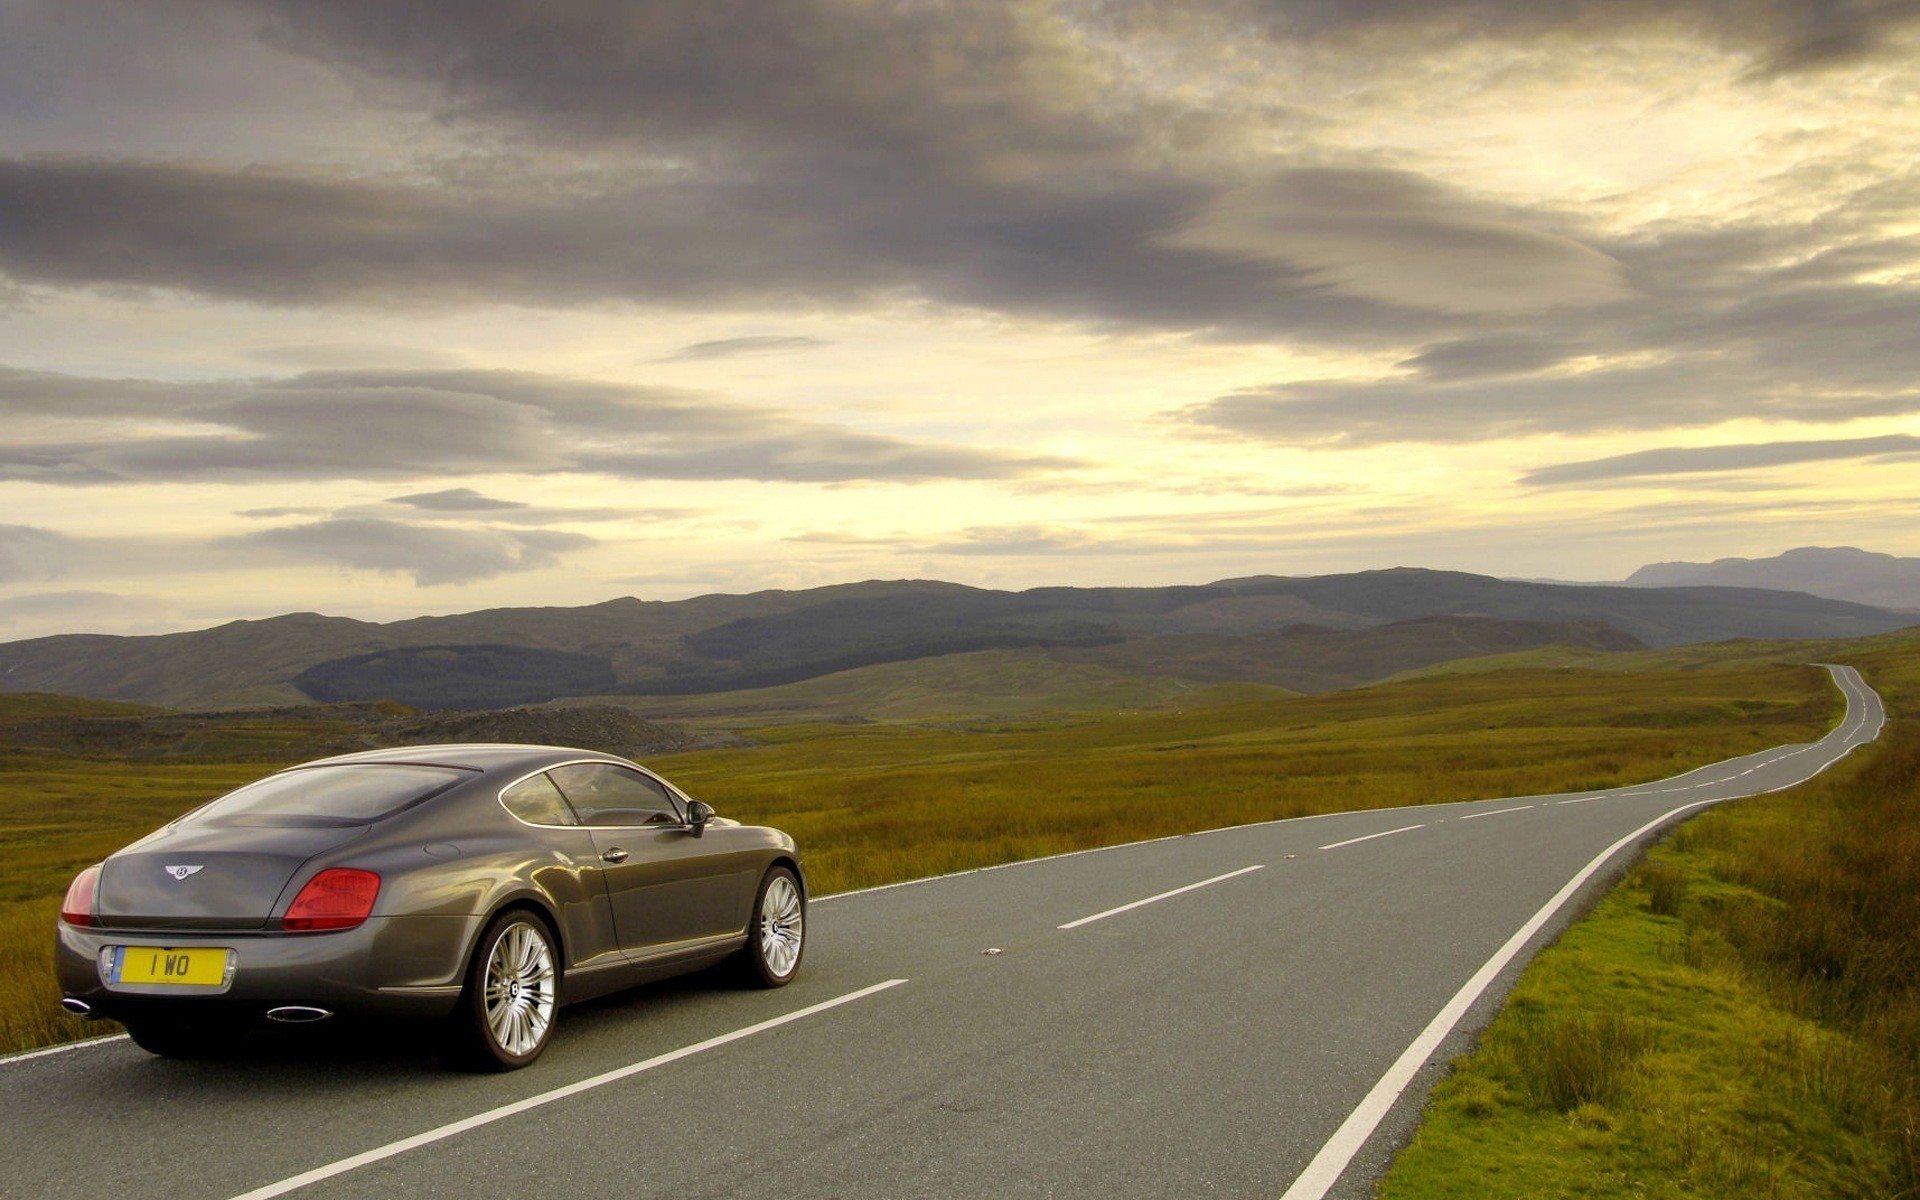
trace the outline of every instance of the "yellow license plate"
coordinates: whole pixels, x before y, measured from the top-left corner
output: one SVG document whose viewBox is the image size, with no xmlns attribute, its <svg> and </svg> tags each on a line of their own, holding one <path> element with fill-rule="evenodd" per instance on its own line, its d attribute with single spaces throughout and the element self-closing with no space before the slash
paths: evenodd
<svg viewBox="0 0 1920 1200">
<path fill-rule="evenodd" d="M 175 948 L 144 946 L 128 946 L 121 949 L 116 981 L 123 984 L 164 984 L 218 986 L 225 983 L 230 950 L 224 948 Z"/>
</svg>

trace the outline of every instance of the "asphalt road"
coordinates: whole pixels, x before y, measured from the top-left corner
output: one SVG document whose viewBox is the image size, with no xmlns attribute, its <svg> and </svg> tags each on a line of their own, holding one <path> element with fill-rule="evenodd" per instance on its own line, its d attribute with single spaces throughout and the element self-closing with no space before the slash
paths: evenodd
<svg viewBox="0 0 1920 1200">
<path fill-rule="evenodd" d="M 1879 734 L 1881 703 L 1850 668 L 1832 668 L 1849 715 L 1820 743 L 1777 748 L 1636 788 L 1306 818 L 1168 839 L 830 898 L 815 903 L 802 978 L 779 992 L 738 992 L 701 976 L 566 1010 L 554 1043 L 535 1068 L 503 1076 L 450 1075 L 405 1038 L 351 1031 L 273 1041 L 236 1060 L 195 1064 L 154 1059 L 122 1039 L 0 1060 L 0 1196 L 254 1198 L 570 1196 L 623 1197 L 1218 1196 L 1361 1197 L 1409 1132 L 1432 1083 L 1491 1016 L 1522 965 L 1664 825 L 1713 802 L 1792 786 Z"/>
</svg>

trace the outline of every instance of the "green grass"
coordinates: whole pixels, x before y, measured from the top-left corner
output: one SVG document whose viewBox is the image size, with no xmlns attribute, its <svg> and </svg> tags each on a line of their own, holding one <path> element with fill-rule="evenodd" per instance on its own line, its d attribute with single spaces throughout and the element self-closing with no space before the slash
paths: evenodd
<svg viewBox="0 0 1920 1200">
<path fill-rule="evenodd" d="M 1910 1198 L 1920 1196 L 1920 636 L 1894 635 L 1829 655 L 1856 664 L 1885 696 L 1894 719 L 1882 739 L 1801 788 L 1720 807 L 1683 825 L 1632 877 L 1531 965 L 1479 1045 L 1434 1092 L 1419 1132 L 1379 1189 L 1383 1199 L 1705 1196 Z M 1642 1031 L 1643 1040 L 1598 1054 L 1593 1045 L 1608 1022 Z"/>
<path fill-rule="evenodd" d="M 800 839 L 815 892 L 821 894 L 1103 845 L 1315 813 L 1610 786 L 1644 781 L 1783 742 L 1812 740 L 1836 720 L 1840 703 L 1823 672 L 1806 666 L 1762 665 L 1671 674 L 1580 671 L 1504 671 L 1386 685 L 1317 697 L 1272 698 L 1244 689 L 1215 690 L 1168 707 L 953 728 L 820 724 L 762 728 L 755 746 L 658 757 L 651 764 L 729 817 L 780 825 Z M 60 897 L 74 872 L 177 814 L 271 768 L 271 763 L 94 761 L 6 747 L 0 714 L 0 971 L 0 1050 L 74 1037 L 83 1028 L 59 1015 L 51 973 L 51 930 Z"/>
<path fill-rule="evenodd" d="M 649 719 L 702 727 L 717 725 L 738 728 L 835 716 L 881 722 L 1019 720 L 1042 715 L 1150 706 L 1196 691 L 1194 684 L 1087 664 L 1060 662 L 1038 649 L 1000 650 L 956 654 L 859 668 L 781 686 L 688 696 L 622 696 L 582 697 L 572 703 L 617 704 Z M 1270 696 L 1281 689 L 1265 688 Z"/>
<path fill-rule="evenodd" d="M 1148 711 L 958 731 L 889 726 L 791 726 L 758 730 L 757 748 L 663 756 L 650 763 L 727 815 L 780 825 L 801 840 L 817 891 L 828 892 L 1150 837 L 1316 813 L 1611 786 L 1657 778 L 1778 743 L 1816 738 L 1838 715 L 1838 699 L 1818 669 L 1770 666 L 1681 676 L 1579 672 L 1510 672 L 1382 686 L 1323 696 Z"/>
<path fill-rule="evenodd" d="M 53 928 L 66 886 L 79 870 L 207 799 L 266 773 L 262 764 L 134 764 L 69 761 L 8 753 L 0 756 L 0 813 L 4 813 L 4 849 L 0 849 L 0 1052 L 62 1042 L 113 1031 L 117 1026 L 79 1021 L 60 1012 L 52 971 Z"/>
</svg>

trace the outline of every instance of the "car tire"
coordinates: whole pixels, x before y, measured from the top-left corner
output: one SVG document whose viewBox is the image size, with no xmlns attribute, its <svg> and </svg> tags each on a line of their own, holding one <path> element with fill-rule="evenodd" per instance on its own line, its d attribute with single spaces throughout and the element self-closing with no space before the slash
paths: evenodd
<svg viewBox="0 0 1920 1200">
<path fill-rule="evenodd" d="M 213 1057 L 232 1050 L 237 1038 L 232 1028 L 219 1028 L 193 1021 L 174 1019 L 145 1019 L 126 1023 L 127 1032 L 134 1043 L 151 1054 L 166 1058 L 187 1060 Z"/>
<path fill-rule="evenodd" d="M 795 873 L 785 866 L 775 866 L 766 873 L 759 886 L 748 931 L 748 941 L 741 955 L 741 974 L 747 983 L 762 988 L 781 987 L 791 981 L 798 972 L 804 951 L 806 904 L 804 891 Z"/>
<path fill-rule="evenodd" d="M 554 939 L 545 924 L 533 913 L 518 909 L 505 912 L 489 923 L 475 947 L 459 1003 L 451 1017 L 449 1057 L 456 1065 L 487 1071 L 507 1071 L 525 1067 L 538 1058 L 548 1044 L 558 1009 L 560 970 Z"/>
</svg>

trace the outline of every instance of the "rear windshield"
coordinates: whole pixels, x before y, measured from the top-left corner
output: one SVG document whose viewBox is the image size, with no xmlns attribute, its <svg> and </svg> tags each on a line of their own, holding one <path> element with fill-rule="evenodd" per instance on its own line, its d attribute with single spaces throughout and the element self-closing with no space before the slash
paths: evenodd
<svg viewBox="0 0 1920 1200">
<path fill-rule="evenodd" d="M 189 824 L 249 824 L 258 821 L 333 824 L 359 824 L 376 820 L 472 777 L 472 772 L 442 766 L 373 763 L 297 768 L 249 784 L 207 804 L 182 820 Z"/>
</svg>

